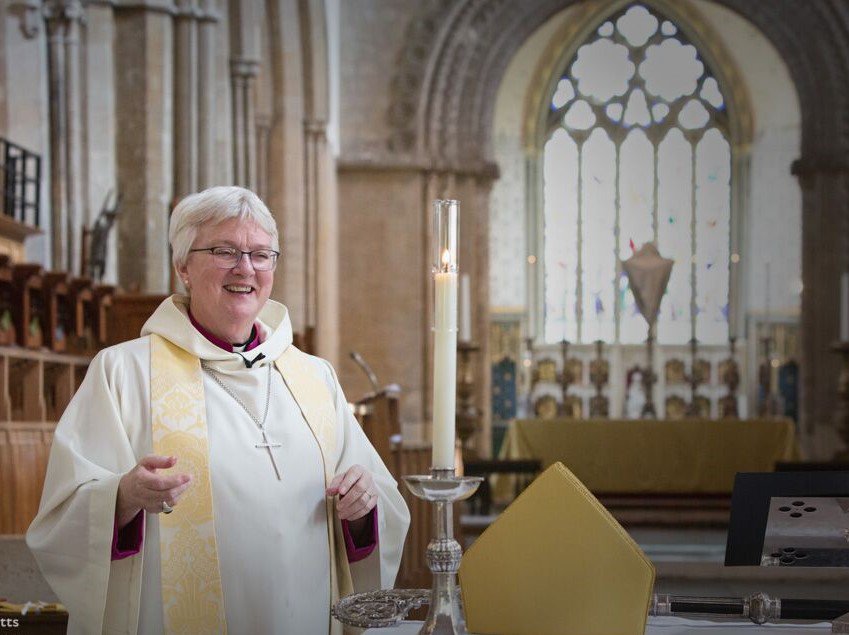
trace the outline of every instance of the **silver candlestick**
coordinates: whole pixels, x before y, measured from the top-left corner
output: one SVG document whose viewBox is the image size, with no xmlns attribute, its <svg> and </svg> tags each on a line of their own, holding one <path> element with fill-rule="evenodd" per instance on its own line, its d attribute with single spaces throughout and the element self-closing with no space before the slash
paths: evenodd
<svg viewBox="0 0 849 635">
<path fill-rule="evenodd" d="M 456 477 L 453 469 L 431 469 L 431 475 L 411 475 L 402 477 L 406 485 L 416 497 L 434 504 L 434 536 L 427 546 L 426 560 L 433 575 L 431 591 L 423 589 L 374 591 L 347 596 L 334 605 L 331 613 L 344 624 L 361 628 L 375 628 L 393 626 L 403 620 L 409 610 L 419 607 L 429 600 L 429 612 L 419 635 L 466 635 L 465 621 L 456 582 L 463 549 L 453 536 L 453 504 L 468 498 L 475 492 L 482 481 L 482 477 Z"/>
<path fill-rule="evenodd" d="M 466 633 L 465 622 L 456 584 L 456 575 L 459 569 L 463 549 L 453 536 L 453 503 L 469 498 L 475 492 L 482 481 L 482 477 L 456 477 L 453 469 L 431 469 L 431 475 L 415 475 L 402 477 L 412 494 L 435 505 L 434 522 L 434 536 L 427 546 L 426 560 L 433 575 L 429 611 L 419 635 L 433 634 L 446 635 L 451 634 L 462 635 Z"/>
</svg>

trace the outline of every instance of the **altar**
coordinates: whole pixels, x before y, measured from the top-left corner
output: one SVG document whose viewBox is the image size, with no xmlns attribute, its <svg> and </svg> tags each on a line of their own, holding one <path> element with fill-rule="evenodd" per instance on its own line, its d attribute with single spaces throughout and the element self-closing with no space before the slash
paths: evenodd
<svg viewBox="0 0 849 635">
<path fill-rule="evenodd" d="M 799 454 L 793 422 L 787 419 L 733 420 L 708 420 L 698 419 L 674 421 L 652 420 L 545 420 L 529 419 L 511 421 L 499 458 L 504 459 L 539 459 L 543 469 L 560 460 L 595 494 L 731 494 L 735 473 L 773 471 L 776 462 L 799 459 Z M 509 501 L 513 495 L 510 479 L 493 476 L 493 489 L 496 500 Z"/>
</svg>

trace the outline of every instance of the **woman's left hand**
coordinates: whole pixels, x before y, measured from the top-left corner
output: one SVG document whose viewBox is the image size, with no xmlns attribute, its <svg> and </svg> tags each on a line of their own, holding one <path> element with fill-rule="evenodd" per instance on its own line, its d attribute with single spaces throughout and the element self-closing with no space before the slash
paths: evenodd
<svg viewBox="0 0 849 635">
<path fill-rule="evenodd" d="M 339 495 L 339 501 L 337 505 L 337 514 L 340 520 L 354 521 L 366 516 L 377 504 L 378 496 L 372 475 L 367 469 L 360 465 L 353 465 L 347 471 L 334 477 L 326 491 L 327 496 L 334 496 Z"/>
</svg>

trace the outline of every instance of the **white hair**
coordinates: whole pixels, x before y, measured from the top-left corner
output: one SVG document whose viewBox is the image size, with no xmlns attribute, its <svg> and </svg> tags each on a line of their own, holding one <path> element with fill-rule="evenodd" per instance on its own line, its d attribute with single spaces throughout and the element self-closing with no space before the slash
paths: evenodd
<svg viewBox="0 0 849 635">
<path fill-rule="evenodd" d="M 169 239 L 172 251 L 172 263 L 178 267 L 185 265 L 190 250 L 201 226 L 218 224 L 233 218 L 255 222 L 262 229 L 272 237 L 272 249 L 279 251 L 278 230 L 274 219 L 267 207 L 259 197 L 250 190 L 237 186 L 216 186 L 188 196 L 182 199 L 175 208 L 170 218 Z"/>
</svg>

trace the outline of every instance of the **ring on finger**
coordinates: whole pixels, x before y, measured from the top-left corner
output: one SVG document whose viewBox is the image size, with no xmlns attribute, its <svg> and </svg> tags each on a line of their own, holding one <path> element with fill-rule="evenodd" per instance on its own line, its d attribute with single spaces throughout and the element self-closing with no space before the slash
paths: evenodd
<svg viewBox="0 0 849 635">
<path fill-rule="evenodd" d="M 163 500 L 162 503 L 162 512 L 166 514 L 171 514 L 169 513 L 173 512 L 173 507 L 170 506 L 167 502 Z"/>
</svg>

